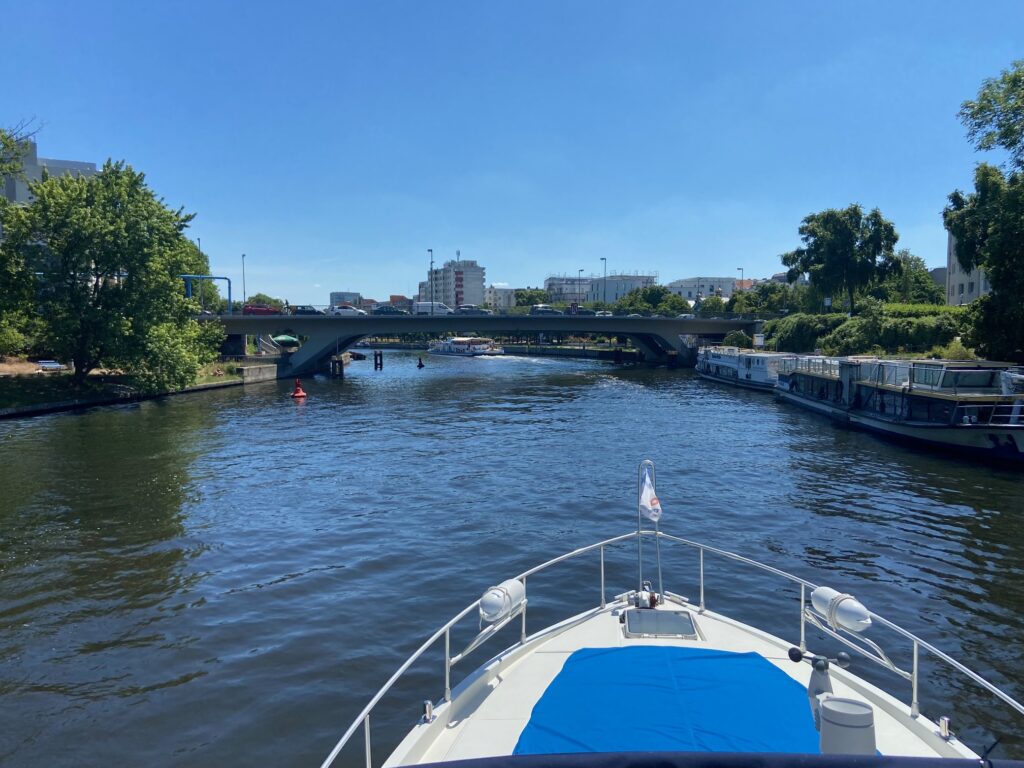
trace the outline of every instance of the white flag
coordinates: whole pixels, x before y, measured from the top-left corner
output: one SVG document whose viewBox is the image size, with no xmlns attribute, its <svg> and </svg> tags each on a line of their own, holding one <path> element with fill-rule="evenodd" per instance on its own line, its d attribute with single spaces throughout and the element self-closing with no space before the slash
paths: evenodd
<svg viewBox="0 0 1024 768">
<path fill-rule="evenodd" d="M 649 472 L 644 472 L 644 482 L 640 497 L 640 507 L 643 515 L 653 522 L 658 522 L 662 513 L 660 502 L 655 493 L 655 489 L 651 481 Z"/>
</svg>

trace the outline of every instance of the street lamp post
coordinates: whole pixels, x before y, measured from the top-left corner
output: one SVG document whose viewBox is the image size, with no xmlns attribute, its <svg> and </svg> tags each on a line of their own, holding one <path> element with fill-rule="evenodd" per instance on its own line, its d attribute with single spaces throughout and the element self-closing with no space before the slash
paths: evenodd
<svg viewBox="0 0 1024 768">
<path fill-rule="evenodd" d="M 243 305 L 247 299 L 247 295 L 245 277 L 245 262 L 246 254 L 243 253 L 241 257 L 242 259 L 242 271 L 243 293 Z"/>
<path fill-rule="evenodd" d="M 428 277 L 430 289 L 430 296 L 431 310 L 430 314 L 434 315 L 434 287 L 433 264 L 434 266 L 433 252 L 432 248 L 427 248 L 430 258 L 430 268 L 428 273 Z"/>
<path fill-rule="evenodd" d="M 578 269 L 577 292 L 577 304 L 580 305 L 583 303 L 582 298 L 582 274 L 584 269 L 580 268 L 582 269 Z"/>
<path fill-rule="evenodd" d="M 605 256 L 600 259 L 603 263 L 604 276 L 603 279 L 603 294 L 602 303 L 606 305 L 607 303 L 607 260 Z"/>
</svg>

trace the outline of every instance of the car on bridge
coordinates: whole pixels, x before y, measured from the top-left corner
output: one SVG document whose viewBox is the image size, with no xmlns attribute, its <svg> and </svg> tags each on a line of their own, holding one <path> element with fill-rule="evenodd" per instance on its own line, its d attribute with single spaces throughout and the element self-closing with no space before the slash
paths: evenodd
<svg viewBox="0 0 1024 768">
<path fill-rule="evenodd" d="M 614 312 L 606 310 L 596 311 L 595 315 L 598 317 L 614 317 Z"/>
<path fill-rule="evenodd" d="M 328 307 L 327 314 L 331 316 L 365 316 L 367 313 L 363 310 L 357 308 L 346 304 Z"/>
<path fill-rule="evenodd" d="M 266 304 L 258 303 L 248 303 L 243 306 L 243 315 L 277 315 L 282 313 L 280 311 Z"/>
<path fill-rule="evenodd" d="M 458 306 L 455 312 L 458 315 L 475 315 L 480 316 L 493 314 L 490 310 L 471 304 L 464 304 Z"/>
<path fill-rule="evenodd" d="M 290 315 L 323 315 L 324 312 L 310 305 L 296 305 L 291 308 Z"/>
<path fill-rule="evenodd" d="M 409 315 L 410 313 L 406 310 L 394 306 L 389 304 L 384 304 L 379 306 L 378 306 L 371 311 L 371 314 L 376 316 L 391 315 Z"/>
<path fill-rule="evenodd" d="M 562 315 L 564 313 L 546 304 L 536 304 L 531 307 L 529 314 L 535 316 L 542 315 Z"/>
</svg>

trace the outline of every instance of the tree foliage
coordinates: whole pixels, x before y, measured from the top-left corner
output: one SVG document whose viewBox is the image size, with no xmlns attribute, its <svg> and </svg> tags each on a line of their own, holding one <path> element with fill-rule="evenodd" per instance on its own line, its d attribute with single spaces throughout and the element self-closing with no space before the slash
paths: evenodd
<svg viewBox="0 0 1024 768">
<path fill-rule="evenodd" d="M 742 330 L 735 330 L 730 332 L 724 337 L 723 344 L 726 346 L 731 346 L 748 349 L 753 348 L 753 341 L 751 337 Z"/>
<path fill-rule="evenodd" d="M 286 301 L 275 297 L 272 297 L 264 293 L 256 293 L 248 297 L 247 302 L 251 304 L 262 304 L 270 307 L 276 310 L 280 311 L 284 308 Z"/>
<path fill-rule="evenodd" d="M 791 283 L 804 274 L 809 276 L 811 283 L 827 295 L 847 294 L 850 310 L 854 311 L 854 298 L 857 291 L 884 277 L 891 271 L 900 268 L 892 253 L 898 236 L 892 223 L 884 218 L 877 207 L 865 215 L 860 205 L 854 204 L 844 209 L 829 209 L 806 217 L 798 230 L 804 246 L 781 256 L 783 264 L 789 268 L 788 277 Z"/>
<path fill-rule="evenodd" d="M 195 380 L 199 365 L 213 359 L 223 332 L 219 324 L 200 325 L 194 318 L 198 305 L 186 299 L 180 274 L 206 269 L 196 248 L 182 234 L 192 216 L 167 208 L 146 185 L 144 176 L 123 163 L 107 162 L 99 173 L 90 177 L 47 177 L 29 185 L 34 200 L 26 205 L 4 206 L 0 211 L 5 236 L 0 245 L 0 268 L 17 278 L 20 291 L 31 297 L 30 304 L 43 322 L 45 343 L 56 358 L 73 361 L 75 381 L 81 384 L 89 372 L 100 366 L 120 369 L 136 378 L 147 391 L 180 388 Z"/>
<path fill-rule="evenodd" d="M 710 296 L 701 299 L 695 308 L 700 314 L 705 315 L 717 313 L 723 313 L 727 311 L 727 303 L 719 296 Z"/>
<path fill-rule="evenodd" d="M 896 253 L 894 259 L 895 267 L 866 290 L 867 295 L 891 303 L 920 304 L 943 304 L 945 299 L 944 288 L 939 286 L 932 277 L 923 259 L 912 254 L 909 250 L 903 249 Z"/>
<path fill-rule="evenodd" d="M 997 78 L 985 79 L 975 101 L 964 101 L 958 115 L 968 130 L 968 137 L 979 150 L 990 150 L 999 146 L 1009 152 L 1011 167 L 1024 171 L 1024 59 L 1015 62 Z"/>
<path fill-rule="evenodd" d="M 690 306 L 687 301 L 674 294 L 665 286 L 654 285 L 634 289 L 618 300 L 613 306 L 614 311 L 620 314 L 638 313 L 647 315 L 656 314 L 667 316 L 672 316 L 689 311 Z"/>
<path fill-rule="evenodd" d="M 516 306 L 531 306 L 535 304 L 542 304 L 547 303 L 551 300 L 548 292 L 542 289 L 516 289 L 515 296 Z"/>
<path fill-rule="evenodd" d="M 819 345 L 819 339 L 848 320 L 845 314 L 814 314 L 797 313 L 780 319 L 766 321 L 764 330 L 776 350 L 781 351 L 802 353 L 814 351 Z"/>
<path fill-rule="evenodd" d="M 992 287 L 992 292 L 976 301 L 971 311 L 972 327 L 965 342 L 987 357 L 1019 361 L 1024 360 L 1024 174 L 1015 172 L 1007 176 L 998 168 L 982 163 L 975 170 L 975 192 L 966 195 L 958 190 L 951 194 L 943 214 L 946 227 L 955 239 L 956 257 L 965 271 L 978 267 L 984 270 Z"/>
<path fill-rule="evenodd" d="M 7 176 L 21 176 L 23 159 L 27 148 L 25 143 L 36 133 L 32 126 L 32 121 L 23 121 L 7 129 L 0 128 L 0 183 Z"/>
</svg>

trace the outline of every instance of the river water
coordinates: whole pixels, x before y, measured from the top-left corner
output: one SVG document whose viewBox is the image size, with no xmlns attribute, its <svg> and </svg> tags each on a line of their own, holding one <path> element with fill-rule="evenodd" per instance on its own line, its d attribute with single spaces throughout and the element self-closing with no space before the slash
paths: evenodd
<svg viewBox="0 0 1024 768">
<path fill-rule="evenodd" d="M 743 553 L 846 592 L 962 660 L 1019 698 L 1024 696 L 1024 474 L 916 451 L 845 429 L 768 397 L 706 382 L 687 372 L 618 368 L 588 360 L 432 358 L 418 371 L 415 354 L 388 351 L 383 372 L 357 361 L 344 381 L 306 380 L 307 403 L 294 403 L 286 381 L 0 424 L 0 764 L 14 766 L 317 765 L 368 699 L 418 643 L 487 587 L 551 557 L 635 527 L 636 462 L 648 456 L 657 463 L 664 530 Z M 794 640 L 798 635 L 798 594 L 777 578 L 708 556 L 707 605 Z M 943 666 L 923 659 L 922 709 L 935 719 L 944 713 L 975 748 L 1004 735 L 996 755 L 1024 757 L 1017 721 Z M 599 597 L 597 558 L 589 555 L 530 580 L 530 630 L 593 605 Z M 374 755 L 379 764 L 417 715 L 421 699 L 443 694 L 442 655 L 430 652 L 374 715 Z M 681 547 L 665 547 L 665 588 L 696 597 L 697 558 Z M 608 593 L 623 591 L 635 583 L 635 550 L 621 546 L 608 552 Z M 858 660 L 854 669 L 908 701 L 910 685 L 879 667 Z M 910 665 L 909 647 L 890 633 L 873 634 L 900 665 Z M 363 743 L 357 737 L 341 764 L 361 765 Z M 466 661 L 469 669 L 500 648 L 498 643 Z M 476 630 L 470 621 L 455 638 L 461 644 Z M 814 638 L 811 649 L 838 650 Z"/>
</svg>

